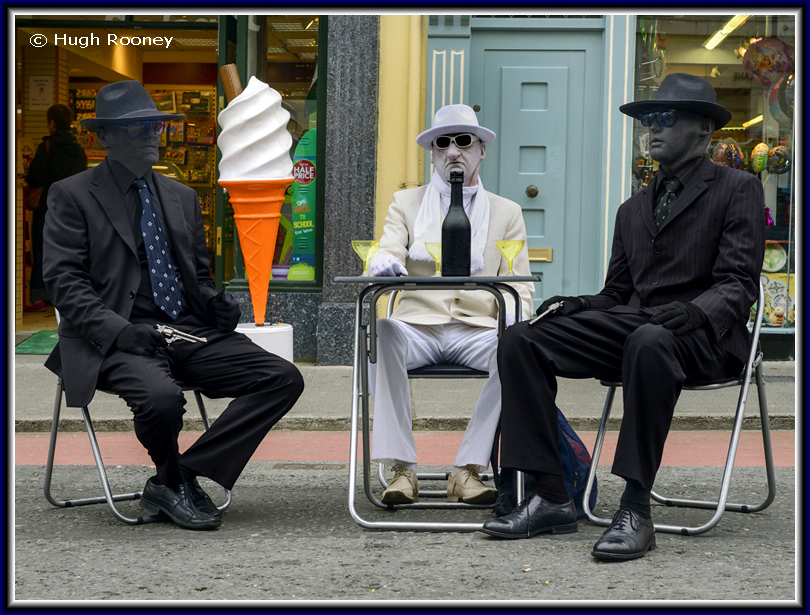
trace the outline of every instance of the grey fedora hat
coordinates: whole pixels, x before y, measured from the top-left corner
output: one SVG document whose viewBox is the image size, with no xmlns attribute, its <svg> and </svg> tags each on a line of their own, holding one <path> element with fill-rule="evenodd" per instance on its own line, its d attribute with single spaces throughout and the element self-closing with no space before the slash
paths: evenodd
<svg viewBox="0 0 810 615">
<path fill-rule="evenodd" d="M 81 119 L 81 124 L 90 131 L 95 131 L 99 126 L 123 122 L 127 123 L 137 121 L 163 121 L 183 119 L 185 114 L 170 114 L 159 111 L 151 97 L 140 82 L 133 80 L 112 83 L 99 89 L 96 99 L 96 118 Z"/>
<path fill-rule="evenodd" d="M 731 120 L 731 113 L 724 107 L 716 103 L 716 94 L 713 87 L 707 80 L 700 77 L 682 73 L 671 73 L 664 79 L 651 100 L 636 101 L 619 106 L 620 111 L 637 119 L 642 113 L 667 109 L 678 109 L 692 112 L 703 116 L 712 118 L 715 122 L 715 131 L 723 127 Z"/>
</svg>

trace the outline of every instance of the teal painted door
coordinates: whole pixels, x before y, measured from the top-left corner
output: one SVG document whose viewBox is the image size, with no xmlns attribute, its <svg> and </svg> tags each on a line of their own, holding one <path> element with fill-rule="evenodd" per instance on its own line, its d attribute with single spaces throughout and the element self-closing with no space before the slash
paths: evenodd
<svg viewBox="0 0 810 615">
<path fill-rule="evenodd" d="M 537 284 L 536 304 L 551 296 L 596 292 L 601 286 L 598 251 L 599 243 L 599 187 L 602 128 L 602 33 L 575 31 L 528 32 L 524 31 L 473 31 L 471 38 L 470 106 L 478 106 L 479 123 L 497 132 L 497 139 L 488 147 L 481 173 L 485 188 L 521 204 L 527 229 L 528 247 L 551 249 L 551 262 L 531 262 L 532 273 L 542 273 L 543 281 Z"/>
</svg>

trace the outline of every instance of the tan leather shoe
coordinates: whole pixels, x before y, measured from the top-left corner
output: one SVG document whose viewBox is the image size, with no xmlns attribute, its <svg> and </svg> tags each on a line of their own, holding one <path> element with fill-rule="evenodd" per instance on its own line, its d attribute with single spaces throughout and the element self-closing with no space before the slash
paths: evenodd
<svg viewBox="0 0 810 615">
<path fill-rule="evenodd" d="M 386 504 L 400 504 L 417 502 L 419 500 L 418 493 L 418 480 L 415 472 L 403 465 L 398 465 L 393 466 L 394 474 L 394 478 L 382 495 L 382 502 Z"/>
<path fill-rule="evenodd" d="M 497 489 L 486 487 L 481 480 L 478 472 L 473 465 L 467 465 L 448 480 L 447 489 L 447 500 L 451 502 L 456 502 L 460 501 L 469 503 L 482 504 L 489 504 L 496 500 L 498 493 Z"/>
</svg>

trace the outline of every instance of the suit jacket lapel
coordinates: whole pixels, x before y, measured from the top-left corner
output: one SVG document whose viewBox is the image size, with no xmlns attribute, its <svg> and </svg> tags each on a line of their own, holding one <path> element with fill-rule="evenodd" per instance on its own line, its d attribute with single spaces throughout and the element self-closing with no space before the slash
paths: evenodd
<svg viewBox="0 0 810 615">
<path fill-rule="evenodd" d="M 675 218 L 693 203 L 702 193 L 708 189 L 707 181 L 713 180 L 714 174 L 714 168 L 715 164 L 709 159 L 704 159 L 695 171 L 677 199 L 670 213 L 663 222 L 660 228 L 662 230 Z"/>
<path fill-rule="evenodd" d="M 137 250 L 132 228 L 132 223 L 128 218 L 127 211 L 123 201 L 120 189 L 113 178 L 105 158 L 96 168 L 92 180 L 93 186 L 89 191 L 99 203 L 115 229 L 135 256 L 137 257 Z"/>
</svg>

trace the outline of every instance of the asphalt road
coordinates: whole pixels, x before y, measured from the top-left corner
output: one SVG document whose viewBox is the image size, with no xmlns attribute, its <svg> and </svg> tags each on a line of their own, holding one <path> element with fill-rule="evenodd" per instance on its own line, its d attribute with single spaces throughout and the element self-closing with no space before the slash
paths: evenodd
<svg viewBox="0 0 810 615">
<path fill-rule="evenodd" d="M 701 536 L 658 535 L 658 548 L 642 559 L 620 563 L 597 562 L 589 551 L 603 529 L 581 520 L 578 533 L 504 542 L 479 533 L 374 532 L 361 529 L 350 517 L 346 505 L 347 471 L 345 464 L 293 464 L 264 461 L 250 463 L 234 490 L 234 501 L 217 532 L 190 532 L 167 522 L 128 527 L 115 520 L 105 505 L 66 509 L 53 508 L 42 496 L 43 467 L 16 466 L 14 573 L 16 601 L 106 601 L 137 601 L 140 608 L 156 605 L 142 601 L 258 601 L 257 606 L 271 606 L 273 600 L 292 607 L 292 601 L 457 601 L 520 601 L 539 606 L 545 601 L 597 601 L 712 601 L 734 601 L 747 606 L 765 606 L 770 601 L 794 601 L 797 589 L 794 468 L 777 468 L 777 499 L 765 512 L 754 514 L 727 513 L 716 528 Z M 719 483 L 721 467 L 667 467 L 661 469 L 656 486 L 661 493 L 709 498 Z M 360 494 L 357 501 L 361 514 L 373 519 L 444 519 L 478 521 L 489 518 L 489 511 L 386 511 L 375 508 Z M 96 494 L 99 480 L 92 466 L 62 466 L 55 469 L 54 491 L 57 495 Z M 732 502 L 764 494 L 764 469 L 760 467 L 736 468 L 731 491 Z M 123 489 L 140 489 L 150 471 L 144 466 L 111 467 L 110 480 Z M 597 513 L 611 517 L 623 484 L 605 472 L 600 474 L 600 498 Z M 700 523 L 708 518 L 708 512 L 656 507 L 653 512 L 654 521 Z"/>
</svg>

